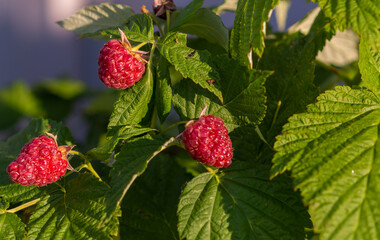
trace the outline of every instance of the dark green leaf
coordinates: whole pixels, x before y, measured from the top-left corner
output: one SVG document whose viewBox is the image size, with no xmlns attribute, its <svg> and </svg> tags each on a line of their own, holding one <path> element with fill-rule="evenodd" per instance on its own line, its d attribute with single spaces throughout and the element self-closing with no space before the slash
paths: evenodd
<svg viewBox="0 0 380 240">
<path fill-rule="evenodd" d="M 120 220 L 120 234 L 122 239 L 127 239 L 152 240 L 150 239 L 160 240 L 179 239 L 177 231 L 177 218 L 176 211 L 179 200 L 179 196 L 182 190 L 182 186 L 189 180 L 189 175 L 185 173 L 184 169 L 180 167 L 172 157 L 161 153 L 150 165 L 142 176 L 138 178 L 129 191 L 122 204 L 123 217 Z"/>
<path fill-rule="evenodd" d="M 180 72 L 184 78 L 189 78 L 197 84 L 204 88 L 213 93 L 223 102 L 222 94 L 221 94 L 219 82 L 220 80 L 219 74 L 214 70 L 211 59 L 210 54 L 206 51 L 197 51 L 187 47 L 186 44 L 186 34 L 178 33 L 169 33 L 162 44 L 159 46 L 161 54 L 174 66 L 176 70 Z M 215 82 L 213 84 L 209 84 L 210 79 Z"/>
<path fill-rule="evenodd" d="M 267 42 L 268 47 L 259 63 L 260 68 L 270 70 L 274 70 L 274 74 L 267 80 L 266 85 L 268 96 L 268 110 L 263 124 L 262 129 L 269 142 L 273 144 L 275 135 L 279 134 L 283 125 L 291 115 L 297 112 L 301 112 L 305 109 L 307 104 L 314 102 L 318 94 L 318 90 L 313 83 L 315 67 L 313 61 L 317 55 L 318 51 L 322 49 L 326 41 L 332 37 L 335 33 L 334 22 L 321 13 L 316 19 L 308 35 L 302 36 L 295 34 Z"/>
<path fill-rule="evenodd" d="M 264 40 L 266 28 L 266 23 L 269 19 L 269 12 L 278 4 L 279 0 L 242 0 L 238 2 L 234 23 L 234 26 L 231 33 L 231 47 L 230 45 L 231 54 L 234 58 L 239 60 L 246 65 L 249 66 L 248 54 L 251 50 L 259 56 L 263 55 L 264 45 Z"/>
<path fill-rule="evenodd" d="M 148 110 L 148 103 L 150 102 L 153 92 L 153 77 L 151 69 L 151 62 L 149 62 L 146 67 L 146 71 L 142 79 L 137 82 L 134 86 L 123 91 L 120 95 L 119 100 L 115 103 L 113 112 L 108 125 L 109 133 L 111 136 L 115 134 L 119 128 L 126 126 L 134 126 L 138 125 L 145 116 Z"/>
<path fill-rule="evenodd" d="M 181 196 L 178 211 L 179 220 L 178 227 L 180 237 L 193 240 L 202 239 L 270 239 L 276 240 L 281 239 L 304 239 L 304 228 L 311 225 L 306 211 L 298 194 L 293 191 L 289 179 L 282 176 L 271 181 L 268 178 L 268 168 L 258 165 L 253 167 L 247 164 L 234 164 L 218 174 L 208 172 L 197 176 L 188 183 Z"/>
<path fill-rule="evenodd" d="M 220 81 L 224 102 L 224 104 L 220 104 L 216 97 L 188 80 L 182 80 L 178 87 L 175 88 L 175 93 L 173 97 L 173 103 L 177 112 L 183 120 L 186 120 L 198 118 L 203 108 L 207 106 L 206 114 L 210 114 L 221 117 L 225 122 L 227 129 L 231 131 L 240 125 L 255 125 L 260 123 L 264 116 L 266 108 L 265 103 L 266 101 L 264 84 L 265 80 L 271 73 L 267 71 L 250 70 L 224 55 L 215 59 L 215 63 L 222 79 Z"/>
<path fill-rule="evenodd" d="M 80 10 L 70 17 L 58 22 L 59 25 L 65 29 L 73 32 L 77 34 L 87 36 L 91 36 L 97 33 L 105 30 L 121 28 L 125 25 L 128 18 L 134 14 L 132 9 L 126 5 L 110 3 L 102 3 L 99 5 L 94 5 L 88 6 Z"/>
<path fill-rule="evenodd" d="M 41 192 L 39 188 L 39 187 L 31 185 L 29 186 L 22 186 L 19 184 L 11 184 L 4 186 L 0 186 L 0 197 L 6 201 L 13 203 L 21 202 L 22 201 L 26 200 L 30 200 L 40 193 Z"/>
<path fill-rule="evenodd" d="M 85 85 L 81 81 L 65 78 L 62 78 L 58 79 L 46 79 L 43 83 L 39 85 L 39 88 L 41 88 L 54 95 L 66 100 L 70 100 L 75 98 L 79 96 L 84 93 L 85 89 Z"/>
<path fill-rule="evenodd" d="M 133 128 L 126 126 L 127 127 L 120 128 L 117 134 L 113 135 L 111 139 L 109 140 L 103 145 L 96 148 L 92 149 L 86 153 L 87 156 L 93 160 L 108 161 L 112 160 L 110 159 L 111 155 L 120 140 L 127 140 L 137 136 L 142 135 L 148 132 L 153 131 L 156 129 L 144 128 Z"/>
<path fill-rule="evenodd" d="M 148 164 L 155 156 L 166 148 L 170 142 L 174 141 L 174 138 L 167 140 L 160 137 L 153 138 L 149 135 L 145 135 L 145 136 L 128 142 L 123 146 L 120 152 L 116 157 L 116 161 L 112 167 L 110 174 L 111 178 L 111 188 L 107 195 L 107 207 L 106 211 L 109 216 L 113 214 L 115 210 L 119 207 L 125 195 L 137 177 L 141 175 L 146 169 Z"/>
<path fill-rule="evenodd" d="M 17 215 L 13 213 L 3 213 L 5 214 L 0 214 L 0 239 L 5 240 L 21 240 L 25 239 L 25 225 Z"/>
<path fill-rule="evenodd" d="M 156 104 L 158 116 L 161 122 L 162 123 L 163 123 L 169 114 L 171 110 L 172 98 L 172 92 L 170 75 L 169 68 L 170 65 L 166 59 L 162 57 L 160 57 L 157 67 L 156 96 Z"/>
<path fill-rule="evenodd" d="M 117 218 L 114 218 L 105 225 L 102 221 L 105 217 L 105 199 L 104 194 L 109 188 L 105 183 L 101 182 L 90 174 L 79 174 L 76 178 L 64 185 L 62 189 L 54 185 L 49 186 L 51 190 L 37 204 L 29 220 L 28 227 L 27 239 L 112 239 L 111 235 L 117 235 Z"/>
<path fill-rule="evenodd" d="M 29 87 L 22 82 L 16 81 L 9 89 L 5 89 L 0 92 L 0 101 L 7 105 L 7 106 L 20 114 L 35 117 L 39 117 L 43 115 L 45 111 L 41 107 L 40 103 L 36 97 L 32 92 Z"/>
<path fill-rule="evenodd" d="M 365 40 L 361 40 L 359 52 L 359 63 L 360 71 L 362 75 L 363 85 L 372 90 L 375 92 L 380 93 L 380 52 L 377 52 L 373 50 L 370 46 Z"/>
<path fill-rule="evenodd" d="M 307 113 L 293 115 L 284 127 L 282 134 L 278 136 L 275 145 L 277 152 L 273 160 L 274 165 L 272 171 L 274 176 L 289 169 L 292 173 L 296 188 L 300 189 L 305 204 L 309 206 L 309 211 L 315 227 L 314 231 L 320 233 L 320 239 L 379 239 L 378 233 L 380 229 L 380 203 L 378 199 L 380 192 L 379 184 L 380 158 L 379 152 L 380 148 L 380 100 L 378 96 L 366 89 L 352 89 L 348 87 L 336 87 L 335 90 L 327 91 L 318 97 L 318 102 L 308 106 Z"/>
<path fill-rule="evenodd" d="M 154 32 L 152 19 L 146 14 L 138 14 L 131 16 L 126 22 L 126 26 L 121 28 L 125 34 L 128 39 L 137 42 L 154 42 Z M 119 30 L 115 28 L 114 30 L 102 31 L 101 34 L 106 36 L 108 37 L 117 38 L 121 38 Z"/>
<path fill-rule="evenodd" d="M 173 23 L 170 28 L 170 31 L 176 31 L 178 28 L 192 19 L 193 19 L 197 12 L 202 6 L 203 4 L 203 0 L 194 0 L 184 8 L 179 14 Z"/>
<path fill-rule="evenodd" d="M 207 40 L 212 43 L 215 43 L 221 46 L 227 50 L 228 48 L 229 34 L 228 30 L 224 25 L 220 17 L 213 12 L 209 9 L 201 8 L 192 19 L 178 28 L 177 31 L 194 35 L 198 36 Z"/>
</svg>

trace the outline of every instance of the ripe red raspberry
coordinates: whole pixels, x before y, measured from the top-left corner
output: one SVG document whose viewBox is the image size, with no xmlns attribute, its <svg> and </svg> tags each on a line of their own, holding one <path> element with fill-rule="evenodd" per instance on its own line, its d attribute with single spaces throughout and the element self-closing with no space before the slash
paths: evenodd
<svg viewBox="0 0 380 240">
<path fill-rule="evenodd" d="M 203 116 L 197 121 L 190 121 L 187 125 L 185 130 L 182 134 L 182 140 L 186 149 L 192 157 L 194 159 L 206 164 L 220 168 L 221 167 L 227 167 L 231 164 L 231 160 L 233 156 L 232 144 L 226 128 L 222 119 L 211 115 Z"/>
<path fill-rule="evenodd" d="M 67 154 L 74 146 L 57 146 L 56 137 L 48 133 L 49 137 L 45 135 L 41 135 L 30 142 L 25 144 L 16 160 L 9 164 L 7 171 L 13 182 L 23 185 L 35 185 L 42 186 L 56 181 L 65 174 L 67 168 L 72 169 L 67 160 Z"/>
<path fill-rule="evenodd" d="M 121 40 L 111 40 L 107 43 L 104 46 L 100 51 L 98 62 L 99 67 L 98 70 L 98 74 L 101 81 L 108 87 L 112 87 L 116 89 L 123 89 L 128 88 L 132 86 L 141 79 L 145 71 L 145 65 L 146 61 L 142 58 L 142 54 L 146 52 L 138 51 L 134 51 L 132 47 L 122 31 L 120 31 L 122 36 Z"/>
</svg>

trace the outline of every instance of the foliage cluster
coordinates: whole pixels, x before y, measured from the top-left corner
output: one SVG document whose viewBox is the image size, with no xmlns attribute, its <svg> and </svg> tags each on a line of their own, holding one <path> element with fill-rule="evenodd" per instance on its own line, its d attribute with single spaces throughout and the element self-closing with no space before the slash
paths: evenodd
<svg viewBox="0 0 380 240">
<path fill-rule="evenodd" d="M 166 20 L 157 19 L 151 12 L 136 13 L 127 5 L 107 3 L 85 7 L 58 24 L 83 38 L 106 40 L 120 38 L 119 27 L 134 45 L 145 43 L 142 49 L 151 55 L 143 78 L 134 86 L 122 91 L 95 92 L 86 89 L 79 82 L 65 79 L 51 81 L 31 89 L 19 82 L 0 92 L 0 127 L 12 134 L 15 122 L 23 116 L 33 117 L 28 126 L 0 143 L 0 239 L 193 239 L 341 239 L 380 240 L 380 129 L 380 0 L 315 0 L 321 8 L 314 17 L 310 15 L 298 23 L 308 30 L 273 33 L 267 23 L 271 13 L 281 0 L 228 0 L 212 9 L 202 8 L 203 0 L 194 0 L 184 8 L 168 15 Z M 46 131 L 58 135 L 59 144 L 76 144 L 68 129 L 59 121 L 77 113 L 71 107 L 85 98 L 92 101 L 85 111 L 89 132 L 85 144 L 78 144 L 77 151 L 85 152 L 71 157 L 70 162 L 80 173 L 69 172 L 58 182 L 45 187 L 23 186 L 12 183 L 6 172 L 7 165 L 15 159 L 25 143 Z M 206 105 L 206 113 L 221 117 L 226 123 L 234 148 L 234 158 L 231 166 L 224 169 L 209 168 L 191 159 L 176 136 L 183 131 L 185 122 L 197 118 Z M 347 29 L 352 29 L 360 38 L 358 60 L 337 66 L 318 56 L 328 41 Z M 224 11 L 235 11 L 235 20 L 232 29 L 226 29 L 219 16 Z M 333 55 L 345 54 L 330 46 Z"/>
</svg>

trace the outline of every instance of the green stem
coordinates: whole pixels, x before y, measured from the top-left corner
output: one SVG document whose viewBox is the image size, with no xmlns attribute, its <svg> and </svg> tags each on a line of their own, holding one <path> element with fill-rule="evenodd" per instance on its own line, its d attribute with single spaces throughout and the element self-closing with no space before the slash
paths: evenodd
<svg viewBox="0 0 380 240">
<path fill-rule="evenodd" d="M 84 168 L 85 168 L 90 171 L 93 175 L 99 179 L 99 181 L 103 181 L 102 180 L 95 170 L 92 166 L 92 165 L 85 155 L 80 152 L 73 150 L 71 150 L 70 153 L 78 156 L 84 160 L 86 162 L 78 168 L 78 172 L 79 171 Z"/>
<path fill-rule="evenodd" d="M 177 122 L 171 125 L 165 129 L 161 132 L 163 134 L 170 130 L 171 129 L 179 125 L 185 124 L 189 121 L 180 121 L 178 122 Z"/>
<path fill-rule="evenodd" d="M 277 105 L 277 106 L 273 120 L 271 125 L 271 129 L 273 127 L 277 119 L 280 107 L 282 103 L 281 100 L 280 100 Z"/>
<path fill-rule="evenodd" d="M 171 14 L 170 10 L 167 9 L 166 12 L 166 33 L 169 32 L 170 28 L 170 14 Z"/>
<path fill-rule="evenodd" d="M 158 27 L 161 37 L 164 36 L 164 32 L 155 15 L 150 12 L 145 12 L 147 15 L 151 17 L 154 22 Z"/>
<path fill-rule="evenodd" d="M 75 150 L 71 150 L 69 153 L 73 154 L 78 156 L 84 160 L 87 161 L 87 159 L 85 155 L 80 152 L 79 152 Z"/>
<path fill-rule="evenodd" d="M 135 46 L 135 47 L 132 48 L 133 51 L 137 51 L 138 50 L 142 47 L 147 44 L 147 42 L 144 42 L 140 43 L 141 44 Z"/>
<path fill-rule="evenodd" d="M 35 204 L 41 200 L 41 198 L 38 198 L 36 199 L 21 205 L 12 209 L 6 210 L 7 213 L 14 213 L 18 211 L 26 208 L 31 206 Z"/>
<path fill-rule="evenodd" d="M 268 147 L 274 151 L 274 149 L 272 147 L 265 139 L 258 126 L 256 126 L 255 129 L 256 133 L 258 134 L 260 139 L 266 144 L 267 144 Z"/>
</svg>

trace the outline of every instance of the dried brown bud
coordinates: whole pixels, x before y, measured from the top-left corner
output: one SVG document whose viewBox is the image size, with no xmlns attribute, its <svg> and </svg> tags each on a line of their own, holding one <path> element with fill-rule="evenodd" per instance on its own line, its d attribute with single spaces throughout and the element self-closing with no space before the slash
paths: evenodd
<svg viewBox="0 0 380 240">
<path fill-rule="evenodd" d="M 176 10 L 176 6 L 173 1 L 174 0 L 154 0 L 153 7 L 154 15 L 162 19 L 165 19 L 165 21 L 167 17 L 166 15 L 166 11 L 169 10 L 170 12 L 174 12 Z"/>
</svg>

